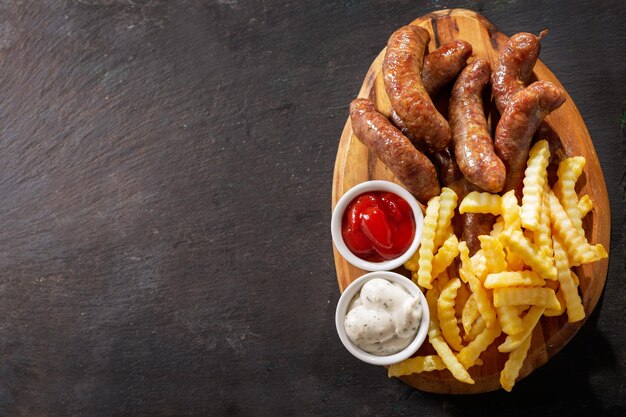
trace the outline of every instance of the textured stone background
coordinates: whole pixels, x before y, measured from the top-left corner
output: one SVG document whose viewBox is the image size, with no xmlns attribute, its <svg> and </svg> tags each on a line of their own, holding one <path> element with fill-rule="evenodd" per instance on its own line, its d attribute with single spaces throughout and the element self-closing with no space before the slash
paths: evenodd
<svg viewBox="0 0 626 417">
<path fill-rule="evenodd" d="M 626 4 L 622 1 L 340 1 L 336 2 L 108 0 L 60 1 L 0 1 L 0 416 L 359 416 L 520 415 L 625 415 L 626 407 L 625 241 L 625 206 Z M 332 171 L 337 145 L 351 99 L 356 95 L 367 69 L 394 29 L 425 13 L 445 7 L 467 7 L 482 13 L 506 34 L 550 28 L 540 57 L 562 81 L 585 119 L 604 170 L 612 211 L 611 261 L 604 296 L 583 330 L 549 363 L 518 384 L 513 392 L 457 397 L 421 393 L 386 377 L 385 370 L 358 362 L 342 347 L 335 333 L 333 317 L 338 296 L 329 231 Z"/>
</svg>

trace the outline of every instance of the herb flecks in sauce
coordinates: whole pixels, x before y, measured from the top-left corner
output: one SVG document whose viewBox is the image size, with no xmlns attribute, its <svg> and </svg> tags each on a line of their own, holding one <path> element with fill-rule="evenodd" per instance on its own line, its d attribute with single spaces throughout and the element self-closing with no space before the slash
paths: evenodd
<svg viewBox="0 0 626 417">
<path fill-rule="evenodd" d="M 394 354 L 406 348 L 416 336 L 419 327 L 422 314 L 422 308 L 418 298 L 414 298 L 403 288 L 384 279 L 376 278 L 367 282 L 351 302 L 346 316 L 344 325 L 349 339 L 359 348 L 370 353 L 383 356 Z"/>
</svg>

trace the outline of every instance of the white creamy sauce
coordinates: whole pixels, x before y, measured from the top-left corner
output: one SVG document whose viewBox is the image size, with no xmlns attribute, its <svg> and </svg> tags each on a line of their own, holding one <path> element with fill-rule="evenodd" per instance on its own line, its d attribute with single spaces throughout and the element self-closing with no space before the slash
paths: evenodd
<svg viewBox="0 0 626 417">
<path fill-rule="evenodd" d="M 344 324 L 348 338 L 359 348 L 369 353 L 382 356 L 386 356 L 399 352 L 408 346 L 414 338 L 420 325 L 422 310 L 419 298 L 414 298 L 401 286 L 380 278 L 375 278 L 364 284 L 361 290 L 350 303 Z"/>
</svg>

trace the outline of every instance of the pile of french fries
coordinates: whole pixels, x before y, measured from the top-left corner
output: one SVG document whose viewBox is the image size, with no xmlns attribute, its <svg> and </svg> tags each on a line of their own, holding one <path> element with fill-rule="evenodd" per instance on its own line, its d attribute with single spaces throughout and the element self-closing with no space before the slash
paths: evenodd
<svg viewBox="0 0 626 417">
<path fill-rule="evenodd" d="M 468 371 L 471 367 L 483 365 L 480 356 L 502 333 L 506 334 L 506 340 L 498 346 L 498 351 L 510 354 L 500 374 L 500 383 L 505 390 L 512 391 L 530 347 L 533 330 L 542 317 L 566 314 L 570 323 L 584 319 L 585 311 L 578 291 L 579 279 L 570 268 L 602 259 L 609 255 L 601 244 L 592 245 L 587 241 L 581 221 L 593 206 L 588 195 L 578 198 L 574 187 L 586 163 L 583 157 L 566 158 L 559 164 L 556 184 L 550 189 L 547 178 L 547 170 L 550 154 L 547 141 L 537 141 L 530 152 L 523 185 L 521 207 L 513 189 L 503 195 L 475 192 L 467 195 L 459 205 L 459 213 L 490 213 L 498 217 L 490 234 L 479 237 L 481 248 L 470 258 L 467 243 L 459 240 L 451 228 L 458 198 L 454 191 L 445 187 L 440 195 L 429 200 L 425 213 L 423 233 L 419 250 L 404 266 L 412 272 L 413 280 L 424 290 L 430 311 L 429 341 L 438 355 L 418 356 L 388 367 L 389 377 L 429 371 L 448 369 L 457 380 L 470 384 L 475 383 Z M 455 267 L 456 257 L 460 257 L 460 267 Z"/>
</svg>

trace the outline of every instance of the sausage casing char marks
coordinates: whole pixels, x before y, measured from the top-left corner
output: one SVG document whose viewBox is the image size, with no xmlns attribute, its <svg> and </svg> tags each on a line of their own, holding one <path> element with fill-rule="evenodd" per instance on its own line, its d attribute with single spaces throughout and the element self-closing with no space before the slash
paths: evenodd
<svg viewBox="0 0 626 417">
<path fill-rule="evenodd" d="M 385 88 L 393 108 L 398 114 L 408 130 L 418 141 L 423 140 L 432 151 L 438 151 L 446 147 L 450 141 L 450 129 L 446 120 L 437 110 L 431 100 L 422 82 L 421 74 L 424 56 L 431 36 L 425 29 L 415 26 L 404 26 L 393 33 L 389 39 L 382 68 Z"/>
<path fill-rule="evenodd" d="M 376 110 L 373 101 L 366 99 L 354 99 L 350 106 L 350 117 L 353 129 L 357 137 L 382 161 L 419 201 L 425 204 L 431 198 L 439 194 L 440 189 L 435 168 L 429 159 L 415 148 L 411 142 L 396 128 L 391 124 L 387 118 Z"/>
<path fill-rule="evenodd" d="M 472 47 L 467 41 L 457 40 L 456 41 L 444 44 L 441 47 L 430 53 L 424 58 L 424 63 L 421 75 L 424 87 L 431 98 L 440 91 L 445 86 L 453 82 L 461 70 L 465 67 L 466 63 L 473 51 Z"/>
<path fill-rule="evenodd" d="M 513 96 L 507 106 L 497 126 L 494 143 L 496 152 L 506 166 L 507 175 L 504 190 L 514 189 L 518 186 L 523 177 L 532 137 L 545 116 L 562 105 L 565 100 L 565 92 L 549 81 L 537 81 Z"/>
<path fill-rule="evenodd" d="M 502 190 L 506 176 L 506 171 L 503 163 L 494 151 L 494 146 L 488 129 L 485 115 L 483 109 L 482 90 L 489 81 L 490 77 L 490 66 L 488 62 L 482 59 L 477 59 L 463 69 L 453 87 L 449 107 L 449 118 L 455 152 L 456 161 L 467 180 L 488 192 L 496 193 Z"/>
<path fill-rule="evenodd" d="M 431 99 L 444 87 L 453 82 L 459 73 L 465 66 L 467 61 L 472 54 L 473 50 L 471 45 L 467 41 L 458 40 L 444 45 L 425 56 L 421 74 L 423 86 Z M 397 113 L 392 109 L 390 116 L 391 121 L 410 139 L 414 139 Z"/>
<path fill-rule="evenodd" d="M 513 35 L 508 41 L 499 56 L 498 63 L 492 75 L 492 84 L 493 94 L 497 108 L 502 115 L 509 101 L 514 95 L 525 87 L 529 80 L 541 49 L 540 40 L 548 33 L 544 30 L 538 37 L 530 33 L 523 32 Z"/>
</svg>

